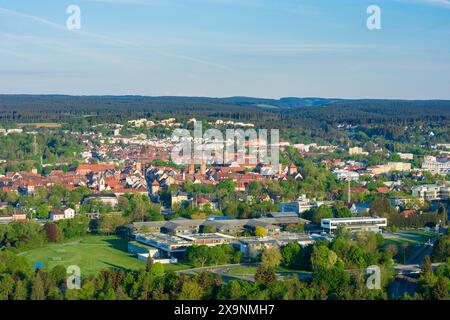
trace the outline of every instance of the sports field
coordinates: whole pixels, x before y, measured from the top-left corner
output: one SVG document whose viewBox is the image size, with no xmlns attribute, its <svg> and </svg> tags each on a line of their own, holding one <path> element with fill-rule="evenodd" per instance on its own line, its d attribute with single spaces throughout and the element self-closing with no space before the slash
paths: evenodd
<svg viewBox="0 0 450 320">
<path fill-rule="evenodd" d="M 60 244 L 48 244 L 42 247 L 34 249 L 21 253 L 24 256 L 33 264 L 37 262 L 44 262 L 44 269 L 50 269 L 57 265 L 69 266 L 70 265 L 78 265 L 83 275 L 89 275 L 94 274 L 105 268 L 117 268 L 125 270 L 129 269 L 136 270 L 145 268 L 145 263 L 139 260 L 134 256 L 127 252 L 127 240 L 114 236 L 87 236 L 79 240 Z"/>
</svg>

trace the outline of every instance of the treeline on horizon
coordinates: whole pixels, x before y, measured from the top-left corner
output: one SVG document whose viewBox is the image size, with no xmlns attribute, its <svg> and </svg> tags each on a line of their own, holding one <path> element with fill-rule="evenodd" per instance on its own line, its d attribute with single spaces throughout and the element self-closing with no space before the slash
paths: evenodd
<svg viewBox="0 0 450 320">
<path fill-rule="evenodd" d="M 370 116 L 371 119 L 393 118 L 404 119 L 425 118 L 446 119 L 450 118 L 450 100 L 376 100 L 372 99 L 356 100 L 313 98 L 283 98 L 278 100 L 240 97 L 224 98 L 190 97 L 156 97 L 134 96 L 78 96 L 56 95 L 0 95 L 0 121 L 22 121 L 63 120 L 71 116 L 101 116 L 107 113 L 111 116 L 120 115 L 127 117 L 157 113 L 162 115 L 201 116 L 257 119 L 260 115 L 272 117 L 277 114 L 281 119 L 283 115 L 295 116 L 320 117 L 321 119 L 359 122 Z"/>
<path fill-rule="evenodd" d="M 258 127 L 270 129 L 275 127 L 286 134 L 285 138 L 297 135 L 315 137 L 331 142 L 342 141 L 343 135 L 338 132 L 337 125 L 342 124 L 364 127 L 364 132 L 370 136 L 374 134 L 381 135 L 390 140 L 394 140 L 398 137 L 405 136 L 405 127 L 421 127 L 439 130 L 442 137 L 447 139 L 450 135 L 447 129 L 450 119 L 450 100 L 355 100 L 312 98 L 283 98 L 278 100 L 242 97 L 220 98 L 194 97 L 155 97 L 133 96 L 78 96 L 56 95 L 0 95 L 0 126 L 6 127 L 21 123 L 57 122 L 67 124 L 67 129 L 72 130 L 89 127 L 99 123 L 123 123 L 128 120 L 143 117 L 158 119 L 175 117 L 182 121 L 193 117 L 206 120 L 223 119 L 253 123 Z"/>
</svg>

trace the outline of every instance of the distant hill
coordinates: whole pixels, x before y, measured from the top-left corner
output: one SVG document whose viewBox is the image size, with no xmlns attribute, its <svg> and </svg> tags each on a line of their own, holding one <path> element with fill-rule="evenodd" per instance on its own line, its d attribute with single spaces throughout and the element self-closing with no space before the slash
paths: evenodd
<svg viewBox="0 0 450 320">
<path fill-rule="evenodd" d="M 309 98 L 305 98 L 287 97 L 279 99 L 268 99 L 245 97 L 232 97 L 228 98 L 222 98 L 221 100 L 231 104 L 245 106 L 252 106 L 286 108 L 294 108 L 314 106 L 326 106 L 337 102 L 346 101 L 343 99 L 338 99 L 316 98 L 315 97 Z"/>
<path fill-rule="evenodd" d="M 306 97 L 308 98 L 287 97 L 279 99 L 268 99 L 249 97 L 212 98 L 208 97 L 179 97 L 163 96 L 159 97 L 137 96 L 80 96 L 58 95 L 0 95 L 0 122 L 14 122 L 65 121 L 69 118 L 86 116 L 93 117 L 100 121 L 108 120 L 112 121 L 142 116 L 148 117 L 153 116 L 162 117 L 166 116 L 191 117 L 227 118 L 239 120 L 260 120 L 268 122 L 279 121 L 298 121 L 304 119 L 332 123 L 337 121 L 364 122 L 382 118 L 405 120 L 409 119 L 430 118 L 441 121 L 447 121 L 450 117 L 450 100 L 387 100 L 365 99 L 356 100 L 348 99 Z"/>
</svg>

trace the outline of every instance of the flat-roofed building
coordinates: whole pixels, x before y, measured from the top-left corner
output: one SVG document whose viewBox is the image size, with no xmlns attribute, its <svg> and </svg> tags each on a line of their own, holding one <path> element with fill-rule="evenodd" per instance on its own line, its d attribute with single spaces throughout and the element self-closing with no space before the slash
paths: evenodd
<svg viewBox="0 0 450 320">
<path fill-rule="evenodd" d="M 244 226 L 248 221 L 248 219 L 243 219 L 239 220 L 237 219 L 234 219 L 230 220 L 208 220 L 203 223 L 202 224 L 202 231 L 206 228 L 213 229 L 218 232 L 223 233 L 236 235 L 242 233 L 244 230 Z"/>
<path fill-rule="evenodd" d="M 255 258 L 266 248 L 278 247 L 279 248 L 291 242 L 295 242 L 299 244 L 304 247 L 312 244 L 319 239 L 324 240 L 325 238 L 321 236 L 311 235 L 311 236 L 295 234 L 291 233 L 283 233 L 276 236 L 267 237 L 261 238 L 251 237 L 253 238 L 243 238 L 239 239 L 240 250 L 244 255 L 246 257 L 251 258 Z"/>
<path fill-rule="evenodd" d="M 333 218 L 321 219 L 321 227 L 327 232 L 331 233 L 337 229 L 341 227 L 355 231 L 367 231 L 380 232 L 381 228 L 386 227 L 387 225 L 387 218 L 371 217 L 352 217 L 350 218 Z"/>
<path fill-rule="evenodd" d="M 156 248 L 160 250 L 160 256 L 171 256 L 178 253 L 184 253 L 188 247 L 192 245 L 192 242 L 185 239 L 179 237 L 166 234 L 158 233 L 149 233 L 147 234 L 138 234 L 134 237 L 136 241 Z"/>
<path fill-rule="evenodd" d="M 450 199 L 450 186 L 448 185 L 428 184 L 430 185 L 423 185 L 417 186 L 412 188 L 412 196 L 417 197 L 422 200 L 428 200 L 426 201 L 437 200 L 445 200 Z"/>
<path fill-rule="evenodd" d="M 200 245 L 213 246 L 220 245 L 225 243 L 229 243 L 235 241 L 235 237 L 230 236 L 219 233 L 198 233 L 200 234 L 184 235 L 180 235 L 179 237 L 187 240 L 192 242 L 193 245 Z"/>
<path fill-rule="evenodd" d="M 247 223 L 249 226 L 257 224 L 275 226 L 270 228 L 276 231 L 290 225 L 294 225 L 300 223 L 309 223 L 310 221 L 294 216 L 288 215 L 290 216 L 279 216 L 271 218 L 247 219 L 210 219 L 204 220 L 178 219 L 167 221 L 135 222 L 129 225 L 128 226 L 128 232 L 130 236 L 140 233 L 145 233 L 149 232 L 158 233 L 165 233 L 173 235 L 186 235 L 204 232 L 205 228 L 209 229 L 209 232 L 216 232 L 237 235 L 245 231 Z"/>
<path fill-rule="evenodd" d="M 350 147 L 348 152 L 349 152 L 350 155 L 368 155 L 368 152 L 364 151 L 361 147 Z"/>
<path fill-rule="evenodd" d="M 276 234 L 280 232 L 281 231 L 280 226 L 268 223 L 259 219 L 251 219 L 243 226 L 248 230 L 254 235 L 257 227 L 262 227 L 266 230 L 268 234 Z"/>
<path fill-rule="evenodd" d="M 183 235 L 172 235 L 160 233 L 147 233 L 145 234 L 138 234 L 134 237 L 136 242 L 150 246 L 150 248 L 145 248 L 151 251 L 157 249 L 158 251 L 157 257 L 173 257 L 171 256 L 179 257 L 183 256 L 188 247 L 195 245 L 200 245 L 213 246 L 231 243 L 236 239 L 230 236 L 218 233 L 211 233 Z M 136 245 L 129 245 L 129 248 L 136 251 Z M 144 252 L 136 252 L 140 254 Z"/>
<path fill-rule="evenodd" d="M 422 169 L 428 170 L 434 173 L 436 173 L 445 174 L 450 172 L 450 157 L 443 157 L 425 156 L 422 165 Z"/>
<path fill-rule="evenodd" d="M 397 153 L 401 159 L 406 160 L 413 160 L 414 155 L 411 153 Z"/>
<path fill-rule="evenodd" d="M 268 214 L 270 215 L 269 216 L 273 218 L 279 218 L 294 217 L 298 217 L 298 213 L 294 212 L 272 212 Z"/>
<path fill-rule="evenodd" d="M 196 220 L 184 219 L 182 220 L 176 220 L 167 222 L 161 229 L 161 232 L 174 235 L 183 234 L 187 234 L 198 233 L 203 220 Z"/>
<path fill-rule="evenodd" d="M 283 212 L 291 212 L 302 213 L 315 207 L 317 207 L 317 203 L 313 203 L 305 196 L 307 195 L 301 195 L 296 201 L 290 202 L 284 202 L 280 203 L 280 211 Z"/>
</svg>

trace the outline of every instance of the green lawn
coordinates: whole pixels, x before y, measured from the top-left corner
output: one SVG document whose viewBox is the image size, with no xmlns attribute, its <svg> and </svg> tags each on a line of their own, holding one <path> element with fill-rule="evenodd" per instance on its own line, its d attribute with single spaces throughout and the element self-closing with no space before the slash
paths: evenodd
<svg viewBox="0 0 450 320">
<path fill-rule="evenodd" d="M 164 267 L 165 271 L 177 271 L 191 269 L 195 267 L 189 264 L 183 263 L 175 263 L 173 264 L 164 264 Z"/>
<path fill-rule="evenodd" d="M 116 268 L 124 270 L 137 270 L 145 268 L 145 262 L 138 260 L 136 256 L 127 252 L 127 240 L 116 236 L 98 236 L 90 235 L 78 240 L 59 244 L 48 244 L 42 247 L 19 253 L 28 259 L 31 264 L 38 262 L 44 262 L 44 269 L 50 269 L 57 265 L 62 265 L 66 267 L 70 265 L 78 265 L 83 275 L 90 275 L 95 274 L 103 269 L 110 268 Z M 166 271 L 176 271 L 193 268 L 193 266 L 181 263 L 163 265 Z"/>
<path fill-rule="evenodd" d="M 239 267 L 233 268 L 228 271 L 229 274 L 255 274 L 257 271 L 258 267 L 256 266 L 247 266 L 245 267 Z M 303 272 L 308 272 L 306 271 L 296 270 L 287 268 L 283 266 L 278 266 L 275 270 L 276 273 L 283 274 L 290 273 L 290 274 L 294 273 Z"/>
<path fill-rule="evenodd" d="M 73 265 L 78 265 L 81 269 L 82 274 L 89 275 L 97 273 L 101 270 L 107 268 L 118 268 L 124 270 L 136 270 L 145 268 L 145 263 L 139 260 L 133 255 L 127 253 L 127 240 L 114 236 L 87 236 L 79 240 L 60 244 L 48 244 L 42 247 L 20 253 L 27 258 L 33 264 L 39 261 L 44 263 L 44 269 L 50 269 L 57 265 L 62 265 L 66 266 Z"/>
<path fill-rule="evenodd" d="M 247 267 L 238 267 L 230 269 L 227 273 L 232 274 L 255 274 L 257 270 L 257 267 L 253 266 L 249 266 Z"/>
<path fill-rule="evenodd" d="M 434 232 L 426 232 L 422 230 L 409 230 L 403 231 L 404 230 L 397 232 L 403 234 L 410 235 L 410 237 L 399 237 L 385 238 L 384 245 L 386 246 L 390 244 L 395 244 L 398 248 L 398 253 L 396 257 L 395 257 L 398 262 L 403 262 L 404 257 L 403 254 L 402 244 L 406 242 L 409 246 L 406 251 L 405 259 L 407 260 L 413 256 L 417 251 L 421 249 L 426 242 L 435 235 Z"/>
</svg>

